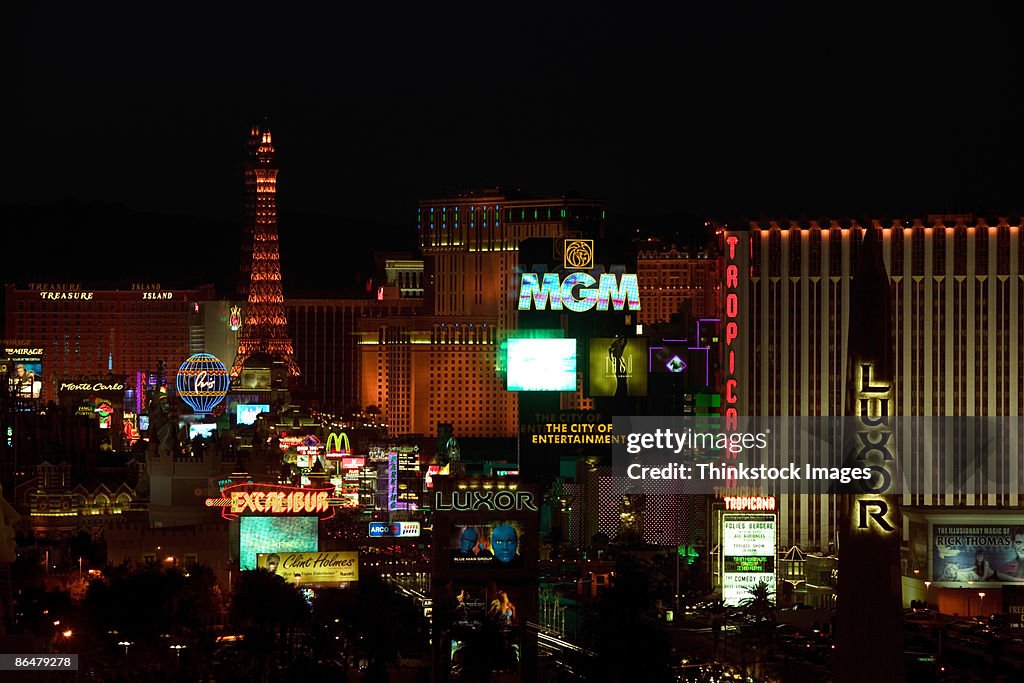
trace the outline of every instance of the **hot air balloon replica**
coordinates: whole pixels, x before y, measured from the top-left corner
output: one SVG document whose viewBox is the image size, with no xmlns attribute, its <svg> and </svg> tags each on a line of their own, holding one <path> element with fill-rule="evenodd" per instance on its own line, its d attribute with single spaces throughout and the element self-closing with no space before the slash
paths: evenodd
<svg viewBox="0 0 1024 683">
<path fill-rule="evenodd" d="M 199 353 L 191 356 L 180 366 L 176 379 L 176 385 L 179 396 L 191 407 L 196 415 L 207 415 L 224 399 L 231 384 L 227 368 L 217 357 L 206 353 Z"/>
</svg>

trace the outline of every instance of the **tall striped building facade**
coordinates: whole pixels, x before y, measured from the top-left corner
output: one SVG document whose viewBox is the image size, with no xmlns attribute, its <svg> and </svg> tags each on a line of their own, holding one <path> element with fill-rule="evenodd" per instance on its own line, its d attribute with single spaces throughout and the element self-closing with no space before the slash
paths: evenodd
<svg viewBox="0 0 1024 683">
<path fill-rule="evenodd" d="M 726 310 L 727 319 L 736 322 L 736 335 L 730 344 L 727 330 L 725 355 L 734 350 L 734 365 L 723 362 L 738 414 L 777 417 L 844 415 L 850 288 L 865 227 L 881 230 L 885 265 L 893 285 L 892 320 L 894 343 L 894 416 L 1024 416 L 1024 253 L 1021 222 L 973 220 L 969 217 L 948 217 L 910 223 L 750 223 L 748 230 L 720 229 L 725 266 L 722 292 L 737 294 L 734 311 Z M 962 493 L 946 493 L 941 485 L 949 475 L 932 455 L 932 449 L 949 436 L 936 427 L 902 435 L 896 446 L 913 480 L 912 490 L 901 494 L 902 506 L 1010 509 L 1021 505 L 1022 471 L 1018 448 L 1019 432 L 1011 429 L 1006 443 L 999 443 L 998 469 L 969 483 Z M 839 514 L 832 495 L 783 495 L 779 502 L 779 546 L 826 552 L 835 541 Z M 815 446 L 797 433 L 776 434 L 778 453 L 816 463 Z M 729 282 L 728 265 L 735 265 L 738 281 Z"/>
</svg>

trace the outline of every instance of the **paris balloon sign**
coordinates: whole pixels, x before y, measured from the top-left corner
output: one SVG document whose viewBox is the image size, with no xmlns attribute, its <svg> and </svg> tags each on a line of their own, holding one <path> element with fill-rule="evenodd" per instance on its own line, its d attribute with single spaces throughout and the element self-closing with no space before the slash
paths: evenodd
<svg viewBox="0 0 1024 683">
<path fill-rule="evenodd" d="M 199 353 L 191 356 L 181 365 L 177 373 L 176 384 L 178 393 L 197 415 L 205 415 L 211 412 L 225 397 L 230 384 L 229 374 L 225 365 L 212 354 Z"/>
</svg>

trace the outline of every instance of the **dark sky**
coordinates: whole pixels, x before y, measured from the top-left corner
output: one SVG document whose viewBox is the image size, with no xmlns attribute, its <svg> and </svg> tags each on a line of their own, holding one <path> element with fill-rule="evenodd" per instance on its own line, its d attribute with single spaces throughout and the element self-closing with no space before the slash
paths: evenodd
<svg viewBox="0 0 1024 683">
<path fill-rule="evenodd" d="M 236 229 L 241 217 L 243 144 L 250 123 L 268 117 L 280 155 L 281 243 L 296 252 L 323 226 L 332 226 L 335 250 L 362 224 L 378 238 L 412 243 L 416 200 L 464 187 L 509 186 L 540 194 L 580 193 L 607 201 L 610 214 L 623 225 L 748 216 L 905 216 L 948 211 L 1015 212 L 1022 207 L 1022 46 L 1019 18 L 993 3 L 966 3 L 951 9 L 865 11 L 863 3 L 680 2 L 666 8 L 619 2 L 610 7 L 549 1 L 527 11 L 508 3 L 409 3 L 332 3 L 334 8 L 298 9 L 282 3 L 225 8 L 141 3 L 21 3 L 14 26 L 15 97 L 6 105 L 15 118 L 4 139 L 11 174 L 0 190 L 8 227 L 25 216 L 22 203 L 50 205 L 61 200 L 123 205 L 130 212 L 177 215 L 192 231 Z M 63 224 L 62 251 L 74 255 L 80 234 L 72 208 Z M 136 247 L 150 244 L 156 230 L 140 225 L 118 239 Z M 183 254 L 180 237 L 167 243 L 171 254 Z"/>
</svg>

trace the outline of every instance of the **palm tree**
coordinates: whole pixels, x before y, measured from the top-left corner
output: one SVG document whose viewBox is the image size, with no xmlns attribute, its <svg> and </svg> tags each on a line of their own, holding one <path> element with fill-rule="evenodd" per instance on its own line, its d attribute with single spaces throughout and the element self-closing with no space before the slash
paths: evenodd
<svg viewBox="0 0 1024 683">
<path fill-rule="evenodd" d="M 767 654 L 774 644 L 777 622 L 777 610 L 774 599 L 775 592 L 770 582 L 762 580 L 747 589 L 748 596 L 740 601 L 740 605 L 744 613 L 753 619 L 753 632 L 755 646 L 762 656 L 755 665 L 767 659 Z"/>
<path fill-rule="evenodd" d="M 263 681 L 271 677 L 274 662 L 290 660 L 293 638 L 297 629 L 305 625 L 309 617 L 309 612 L 306 602 L 297 588 L 284 582 L 283 578 L 264 569 L 241 572 L 235 584 L 232 598 L 231 617 L 233 624 L 245 633 L 244 646 L 252 656 L 257 668 L 256 680 Z"/>
</svg>

